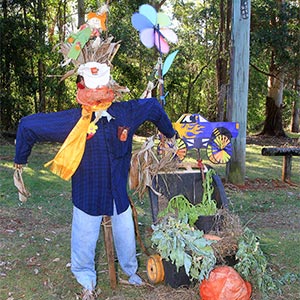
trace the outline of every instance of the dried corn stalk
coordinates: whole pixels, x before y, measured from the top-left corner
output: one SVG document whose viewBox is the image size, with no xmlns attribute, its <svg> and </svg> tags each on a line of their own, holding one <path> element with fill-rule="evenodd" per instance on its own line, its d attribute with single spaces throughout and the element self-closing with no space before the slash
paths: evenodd
<svg viewBox="0 0 300 300">
<path fill-rule="evenodd" d="M 142 198 L 147 188 L 148 187 L 152 189 L 154 193 L 159 194 L 157 191 L 153 190 L 152 183 L 156 175 L 160 172 L 170 172 L 174 171 L 178 169 L 178 161 L 179 160 L 175 159 L 177 149 L 175 145 L 175 139 L 168 139 L 168 143 L 174 144 L 174 147 L 161 147 L 160 149 L 163 155 L 159 156 L 154 149 L 155 147 L 154 136 L 150 136 L 143 145 L 141 149 L 133 154 L 131 161 L 131 167 L 129 177 L 129 185 L 130 189 L 135 189 L 135 193 L 137 193 L 140 199 Z"/>
</svg>

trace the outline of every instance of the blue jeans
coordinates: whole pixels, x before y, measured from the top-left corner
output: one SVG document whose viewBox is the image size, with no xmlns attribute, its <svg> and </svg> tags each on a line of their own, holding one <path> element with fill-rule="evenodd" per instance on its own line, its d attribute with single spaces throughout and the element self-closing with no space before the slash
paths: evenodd
<svg viewBox="0 0 300 300">
<path fill-rule="evenodd" d="M 74 206 L 73 209 L 72 234 L 71 243 L 71 270 L 79 283 L 85 288 L 92 291 L 96 285 L 95 256 L 96 245 L 99 237 L 102 216 L 92 216 L 85 213 Z M 115 248 L 119 263 L 124 273 L 130 277 L 129 282 L 132 276 L 131 284 L 141 284 L 142 282 L 140 278 L 135 274 L 137 270 L 138 266 L 136 255 L 136 246 L 134 226 L 131 209 L 130 205 L 126 211 L 118 215 L 114 205 L 114 213 L 111 218 L 112 224 L 112 229 Z"/>
</svg>

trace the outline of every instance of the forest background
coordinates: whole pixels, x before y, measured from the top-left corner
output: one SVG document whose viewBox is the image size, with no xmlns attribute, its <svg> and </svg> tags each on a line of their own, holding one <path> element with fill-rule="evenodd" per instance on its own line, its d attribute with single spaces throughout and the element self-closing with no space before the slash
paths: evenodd
<svg viewBox="0 0 300 300">
<path fill-rule="evenodd" d="M 200 113 L 210 121 L 227 121 L 227 112 L 226 107 L 230 82 L 231 24 L 232 0 L 190 1 L 177 0 L 163 1 L 123 1 L 109 1 L 108 34 L 114 36 L 116 41 L 122 41 L 118 54 L 114 59 L 113 75 L 117 82 L 128 87 L 131 91 L 127 98 L 139 98 L 153 72 L 158 56 L 156 50 L 147 48 L 141 45 L 138 34 L 131 24 L 131 16 L 141 4 L 147 3 L 172 15 L 175 30 L 179 39 L 178 44 L 172 46 L 172 50 L 180 50 L 163 84 L 167 93 L 165 109 L 172 120 L 176 121 L 183 112 Z M 0 73 L 0 129 L 3 134 L 14 134 L 20 118 L 31 113 L 57 111 L 77 106 L 75 96 L 75 77 L 60 82 L 62 76 L 68 69 L 61 66 L 62 56 L 57 45 L 67 37 L 70 31 L 75 31 L 85 12 L 97 10 L 104 2 L 92 1 L 40 0 L 31 1 L 19 0 L 3 0 L 0 9 L 1 58 Z M 247 128 L 248 133 L 258 133 L 274 136 L 285 136 L 285 130 L 299 133 L 300 88 L 300 1 L 290 1 L 278 0 L 274 1 L 252 0 L 251 5 L 250 59 Z"/>
</svg>

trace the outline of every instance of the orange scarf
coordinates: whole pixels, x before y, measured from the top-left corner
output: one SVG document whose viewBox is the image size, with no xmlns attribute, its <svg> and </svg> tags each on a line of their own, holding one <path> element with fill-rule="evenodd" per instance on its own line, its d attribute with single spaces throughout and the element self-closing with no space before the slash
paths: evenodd
<svg viewBox="0 0 300 300">
<path fill-rule="evenodd" d="M 85 148 L 87 133 L 92 116 L 92 113 L 99 110 L 105 110 L 113 103 L 101 103 L 94 106 L 90 106 L 82 105 L 82 113 L 81 117 L 68 136 L 61 147 L 55 158 L 44 165 L 46 167 L 50 166 L 50 170 L 55 174 L 59 176 L 65 180 L 69 180 L 77 169 L 81 161 Z"/>
</svg>

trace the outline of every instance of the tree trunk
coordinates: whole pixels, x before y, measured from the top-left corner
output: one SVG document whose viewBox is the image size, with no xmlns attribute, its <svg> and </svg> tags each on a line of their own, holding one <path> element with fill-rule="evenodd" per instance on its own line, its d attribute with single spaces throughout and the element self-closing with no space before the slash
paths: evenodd
<svg viewBox="0 0 300 300">
<path fill-rule="evenodd" d="M 266 98 L 266 113 L 265 111 L 266 116 L 263 129 L 260 135 L 264 135 L 282 137 L 286 137 L 283 127 L 282 121 L 283 97 L 284 73 L 277 70 L 276 66 L 271 61 L 270 72 L 273 76 L 269 76 L 268 85 L 268 94 Z"/>
<path fill-rule="evenodd" d="M 296 87 L 295 87 L 297 94 L 296 92 L 296 97 L 294 101 L 293 102 L 293 107 L 291 125 L 291 132 L 299 133 L 297 132 L 299 132 L 300 112 L 300 79 L 298 79 L 296 83 Z"/>
<path fill-rule="evenodd" d="M 9 96 L 11 95 L 11 80 L 10 78 L 11 74 L 10 70 L 9 55 L 8 50 L 0 47 L 1 58 L 3 57 L 1 68 L 2 72 L 0 74 L 0 91 L 1 89 L 0 100 L 0 128 L 2 130 L 8 130 L 10 122 L 10 120 L 8 117 L 10 114 L 11 109 L 10 100 Z M 1 3 L 1 7 L 3 14 L 3 23 L 5 23 L 7 18 L 7 4 L 8 6 L 7 0 L 5 0 Z M 5 39 L 4 33 L 1 32 L 1 39 Z"/>
<path fill-rule="evenodd" d="M 41 57 L 38 61 L 38 86 L 39 96 L 38 94 L 39 100 L 39 112 L 45 112 L 46 108 L 45 89 L 44 77 L 45 75 L 45 65 L 42 58 Z M 39 0 L 38 3 L 37 11 L 37 15 L 39 27 L 38 26 L 39 38 L 39 44 L 41 48 L 45 43 L 45 31 L 43 23 L 44 23 L 45 9 L 43 0 Z"/>
<path fill-rule="evenodd" d="M 42 60 L 40 59 L 39 58 L 38 65 L 38 74 L 39 92 L 39 112 L 45 112 L 46 110 L 46 103 L 45 92 L 44 75 L 45 71 L 44 70 L 44 64 Z"/>
<path fill-rule="evenodd" d="M 277 55 L 275 48 L 271 53 L 271 59 L 269 71 L 270 75 L 268 79 L 268 93 L 266 99 L 266 110 L 265 112 L 266 116 L 263 129 L 261 135 L 275 136 L 280 137 L 286 137 L 283 127 L 282 120 L 283 99 L 284 79 L 285 75 L 283 71 L 279 69 L 278 65 L 276 65 L 276 61 Z M 271 23 L 274 28 L 281 26 L 285 23 L 285 19 L 277 16 L 271 19 Z M 280 8 L 280 12 L 283 13 L 285 8 L 285 0 L 277 0 L 278 5 Z"/>
<path fill-rule="evenodd" d="M 219 38 L 219 44 L 218 57 L 216 61 L 216 65 L 217 91 L 218 98 L 217 107 L 217 121 L 225 121 L 225 103 L 227 87 L 228 78 L 227 73 L 228 75 L 228 51 L 230 36 L 230 32 L 231 4 L 231 0 L 227 1 L 227 6 L 225 10 L 225 0 L 221 0 L 219 5 L 220 13 Z"/>
<path fill-rule="evenodd" d="M 78 28 L 85 23 L 85 11 L 84 0 L 78 0 Z"/>
</svg>

